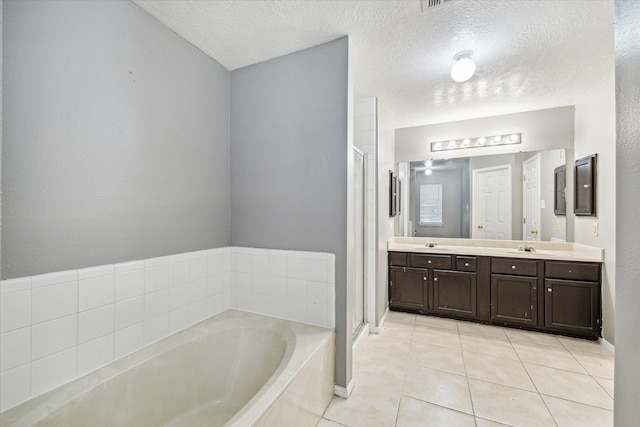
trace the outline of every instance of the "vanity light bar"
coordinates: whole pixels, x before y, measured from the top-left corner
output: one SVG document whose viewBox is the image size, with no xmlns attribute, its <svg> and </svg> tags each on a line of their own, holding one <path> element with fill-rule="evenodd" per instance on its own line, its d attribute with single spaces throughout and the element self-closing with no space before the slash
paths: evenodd
<svg viewBox="0 0 640 427">
<path fill-rule="evenodd" d="M 523 141 L 519 132 L 514 134 L 505 134 L 482 137 L 453 140 L 431 142 L 431 151 L 444 151 L 461 149 L 466 148 L 472 148 L 519 144 Z"/>
</svg>

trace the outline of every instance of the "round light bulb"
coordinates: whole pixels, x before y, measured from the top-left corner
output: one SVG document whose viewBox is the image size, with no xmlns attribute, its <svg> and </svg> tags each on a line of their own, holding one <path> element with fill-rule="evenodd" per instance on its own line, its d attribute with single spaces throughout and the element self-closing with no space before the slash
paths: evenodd
<svg viewBox="0 0 640 427">
<path fill-rule="evenodd" d="M 470 139 L 464 139 L 463 141 L 463 145 L 468 146 L 470 143 L 471 142 Z"/>
<path fill-rule="evenodd" d="M 434 147 L 436 150 L 440 150 L 442 147 L 441 143 L 439 142 L 437 143 L 436 143 Z"/>
<path fill-rule="evenodd" d="M 502 136 L 495 136 L 493 139 L 493 143 L 497 143 L 501 141 L 502 140 Z"/>
<path fill-rule="evenodd" d="M 485 141 L 486 143 L 486 138 L 484 137 L 482 137 L 478 139 L 477 144 L 478 145 L 484 145 Z"/>
<path fill-rule="evenodd" d="M 514 134 L 510 136 L 510 140 L 514 142 L 517 141 L 518 141 L 519 137 L 517 134 Z"/>
<path fill-rule="evenodd" d="M 464 51 L 457 54 L 454 58 L 456 61 L 451 70 L 451 76 L 453 80 L 459 83 L 463 82 L 470 79 L 474 75 L 476 68 L 475 62 L 471 59 L 472 51 Z"/>
<path fill-rule="evenodd" d="M 425 171 L 425 175 L 427 175 L 427 176 L 432 174 L 432 170 L 430 169 L 426 169 Z"/>
<path fill-rule="evenodd" d="M 451 148 L 455 147 L 456 145 L 456 141 L 453 140 L 449 142 L 448 146 Z"/>
</svg>

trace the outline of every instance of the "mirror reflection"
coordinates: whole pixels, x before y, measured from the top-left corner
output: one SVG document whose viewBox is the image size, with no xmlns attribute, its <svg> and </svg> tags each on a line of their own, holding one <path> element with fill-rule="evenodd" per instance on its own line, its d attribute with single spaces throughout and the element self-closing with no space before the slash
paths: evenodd
<svg viewBox="0 0 640 427">
<path fill-rule="evenodd" d="M 556 189 L 554 170 L 565 164 L 565 149 L 554 149 L 541 151 L 473 157 L 416 161 L 400 165 L 400 171 L 405 170 L 409 178 L 405 184 L 408 203 L 400 221 L 406 223 L 400 227 L 404 236 L 454 238 L 497 239 L 541 241 L 567 241 L 567 216 L 554 213 L 554 205 L 559 199 L 572 200 L 570 189 Z"/>
</svg>

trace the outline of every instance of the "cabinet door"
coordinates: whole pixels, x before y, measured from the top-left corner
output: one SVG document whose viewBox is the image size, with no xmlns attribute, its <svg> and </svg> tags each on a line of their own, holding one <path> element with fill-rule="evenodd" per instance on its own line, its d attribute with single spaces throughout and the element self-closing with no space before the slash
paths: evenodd
<svg viewBox="0 0 640 427">
<path fill-rule="evenodd" d="M 428 270 L 415 269 L 399 267 L 390 267 L 390 304 L 391 308 L 399 308 L 415 310 L 426 311 L 428 298 L 427 296 L 428 284 Z"/>
<path fill-rule="evenodd" d="M 545 327 L 551 329 L 595 337 L 600 336 L 600 284 L 597 283 L 565 280 L 545 279 Z"/>
<path fill-rule="evenodd" d="M 529 325 L 537 325 L 537 278 L 533 277 L 512 276 L 506 275 L 491 275 L 491 320 L 501 322 L 512 324 Z"/>
<path fill-rule="evenodd" d="M 466 317 L 476 317 L 476 273 L 471 273 L 435 270 L 433 273 L 433 311 L 439 313 L 448 314 Z"/>
</svg>

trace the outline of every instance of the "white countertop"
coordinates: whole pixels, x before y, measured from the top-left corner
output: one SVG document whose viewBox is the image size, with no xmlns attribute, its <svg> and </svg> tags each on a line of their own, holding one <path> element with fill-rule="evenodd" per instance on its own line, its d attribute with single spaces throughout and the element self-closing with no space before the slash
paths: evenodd
<svg viewBox="0 0 640 427">
<path fill-rule="evenodd" d="M 604 262 L 604 249 L 575 243 L 557 242 L 541 242 L 502 240 L 463 239 L 432 238 L 420 237 L 394 237 L 388 241 L 388 251 L 439 254 L 444 255 L 448 254 L 502 257 L 567 261 Z M 523 245 L 535 247 L 535 252 L 518 251 L 518 247 Z M 436 247 L 426 247 L 430 243 L 437 243 Z"/>
</svg>

